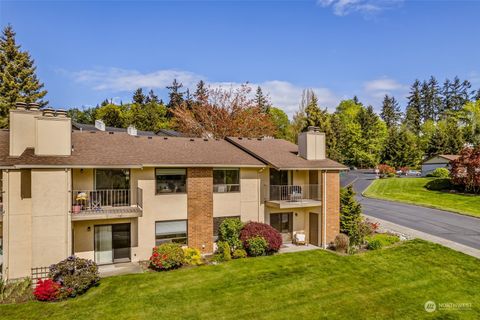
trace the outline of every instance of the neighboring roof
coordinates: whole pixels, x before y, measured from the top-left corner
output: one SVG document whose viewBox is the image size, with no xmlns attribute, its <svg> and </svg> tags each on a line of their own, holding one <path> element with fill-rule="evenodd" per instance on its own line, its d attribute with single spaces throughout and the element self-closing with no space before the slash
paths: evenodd
<svg viewBox="0 0 480 320">
<path fill-rule="evenodd" d="M 272 166 L 277 169 L 283 170 L 296 169 L 320 169 L 343 170 L 347 170 L 348 168 L 337 162 L 329 159 L 319 160 L 306 160 L 298 155 L 298 146 L 285 140 L 269 138 L 260 139 L 238 138 L 229 137 L 227 140 L 254 156 L 258 159 Z"/>
<path fill-rule="evenodd" d="M 66 167 L 109 167 L 118 166 L 127 167 L 160 166 L 239 166 L 264 167 L 264 163 L 224 140 L 193 138 L 147 136 L 132 136 L 122 132 L 84 131 L 72 131 L 72 144 L 73 150 L 71 156 L 35 156 L 33 148 L 27 148 L 20 157 L 9 157 L 9 132 L 5 129 L 0 133 L 0 166 L 33 167 L 61 166 Z"/>
<path fill-rule="evenodd" d="M 142 136 L 156 136 L 154 135 L 162 136 L 166 136 L 179 137 L 183 136 L 183 134 L 174 130 L 165 129 L 161 129 L 157 131 L 158 132 L 137 130 L 137 135 Z M 92 124 L 85 124 L 74 122 L 72 120 L 72 129 L 76 130 L 85 131 L 98 131 L 103 132 L 97 128 Z M 105 132 L 127 132 L 127 128 L 105 127 Z"/>
<path fill-rule="evenodd" d="M 448 154 L 444 155 L 438 155 L 427 160 L 422 163 L 427 164 L 441 164 L 448 163 L 451 161 L 455 160 L 461 156 L 457 155 L 453 155 Z"/>
</svg>

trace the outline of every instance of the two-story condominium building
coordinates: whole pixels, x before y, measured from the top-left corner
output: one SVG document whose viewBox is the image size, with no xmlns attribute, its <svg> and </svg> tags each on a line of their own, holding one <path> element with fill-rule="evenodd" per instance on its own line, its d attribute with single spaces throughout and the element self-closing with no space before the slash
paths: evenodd
<svg viewBox="0 0 480 320">
<path fill-rule="evenodd" d="M 12 279 L 31 275 L 32 268 L 45 267 L 71 255 L 92 259 L 100 264 L 147 260 L 154 246 L 171 241 L 198 248 L 205 254 L 212 253 L 218 227 L 224 217 L 238 217 L 243 221 L 256 221 L 268 223 L 282 233 L 285 242 L 291 241 L 294 232 L 304 231 L 310 244 L 324 247 L 333 240 L 339 231 L 339 172 L 346 167 L 325 158 L 325 135 L 313 129 L 300 135 L 299 147 L 284 140 L 235 138 L 213 139 L 134 135 L 124 132 L 73 130 L 71 120 L 64 111 L 41 110 L 35 105 L 17 104 L 17 109 L 10 111 L 10 130 L 0 131 L 0 167 L 2 171 L 2 213 L 0 217 L 0 233 L 3 245 L 3 278 Z"/>
</svg>

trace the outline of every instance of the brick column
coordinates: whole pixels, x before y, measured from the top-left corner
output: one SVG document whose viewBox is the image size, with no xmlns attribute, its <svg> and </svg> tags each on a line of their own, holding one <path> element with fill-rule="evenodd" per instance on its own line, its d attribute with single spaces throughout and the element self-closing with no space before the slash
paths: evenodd
<svg viewBox="0 0 480 320">
<path fill-rule="evenodd" d="M 326 203 L 322 204 L 326 206 L 326 244 L 333 242 L 335 238 L 340 232 L 340 186 L 339 171 L 330 171 L 326 173 L 326 189 L 324 185 L 323 174 L 322 177 L 322 191 L 326 191 Z M 321 241 L 323 244 L 323 226 L 322 229 L 322 237 Z M 323 225 L 323 207 L 322 209 L 322 227 Z"/>
<path fill-rule="evenodd" d="M 187 168 L 187 194 L 188 216 L 188 246 L 200 249 L 204 253 L 213 253 L 213 172 L 212 168 Z"/>
</svg>

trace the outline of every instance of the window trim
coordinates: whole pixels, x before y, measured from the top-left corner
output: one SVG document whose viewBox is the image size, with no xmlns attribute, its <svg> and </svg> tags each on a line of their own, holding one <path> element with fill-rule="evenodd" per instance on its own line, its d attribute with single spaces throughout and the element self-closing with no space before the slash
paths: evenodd
<svg viewBox="0 0 480 320">
<path fill-rule="evenodd" d="M 163 167 L 155 167 L 153 171 L 154 177 L 155 187 L 154 185 L 155 191 L 155 195 L 174 195 L 179 194 L 179 195 L 188 193 L 188 168 L 184 167 L 179 168 Z M 185 191 L 183 192 L 158 192 L 157 185 L 157 175 L 156 173 L 157 169 L 184 169 L 185 171 Z M 180 220 L 184 220 L 182 219 L 177 219 Z M 173 221 L 175 220 L 170 220 Z"/>
<path fill-rule="evenodd" d="M 155 237 L 154 242 L 155 240 L 154 246 L 156 247 L 160 245 L 161 244 L 157 245 L 157 241 L 156 224 L 159 223 L 173 222 L 184 221 L 186 222 L 186 235 L 185 240 L 186 238 L 186 243 L 180 245 L 187 245 L 188 247 L 188 234 L 189 219 L 174 219 L 172 220 L 155 220 L 154 227 L 154 233 Z M 170 241 L 171 242 L 164 242 L 167 243 L 174 243 Z M 172 238 L 170 239 L 174 239 L 176 238 Z"/>
<path fill-rule="evenodd" d="M 234 170 L 238 171 L 238 184 L 227 184 L 223 183 L 224 184 L 218 184 L 212 183 L 212 190 L 214 194 L 221 194 L 236 193 L 240 193 L 241 191 L 241 178 L 240 173 L 241 171 L 239 167 L 237 168 L 233 168 L 227 167 L 223 168 L 219 167 L 221 168 L 213 168 L 212 173 L 212 180 L 214 183 L 214 172 L 217 171 L 223 170 L 224 171 L 228 170 L 232 171 Z M 227 191 L 223 192 L 215 191 L 215 186 L 221 186 L 219 185 L 224 185 L 228 187 L 229 186 L 236 186 L 238 185 L 238 191 Z"/>
</svg>

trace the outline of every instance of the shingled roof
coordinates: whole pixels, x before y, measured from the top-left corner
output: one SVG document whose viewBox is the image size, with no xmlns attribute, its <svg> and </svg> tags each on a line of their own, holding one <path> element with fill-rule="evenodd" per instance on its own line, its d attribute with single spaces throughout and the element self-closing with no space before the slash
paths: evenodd
<svg viewBox="0 0 480 320">
<path fill-rule="evenodd" d="M 146 136 L 131 136 L 124 132 L 78 131 L 72 131 L 72 156 L 36 156 L 33 149 L 28 147 L 20 157 L 9 157 L 9 132 L 3 129 L 0 133 L 0 167 L 46 167 L 50 166 L 73 167 L 111 167 L 115 166 L 130 167 L 155 166 L 211 166 L 215 167 L 238 166 L 264 167 L 266 165 L 254 157 L 224 140 L 193 138 Z"/>
<path fill-rule="evenodd" d="M 318 160 L 306 160 L 298 155 L 298 146 L 292 143 L 282 139 L 277 139 L 265 138 L 261 139 L 237 138 L 229 137 L 227 140 L 247 152 L 254 156 L 258 159 L 272 166 L 277 169 L 284 170 L 317 169 L 347 170 L 348 168 L 341 164 L 330 159 Z"/>
</svg>

